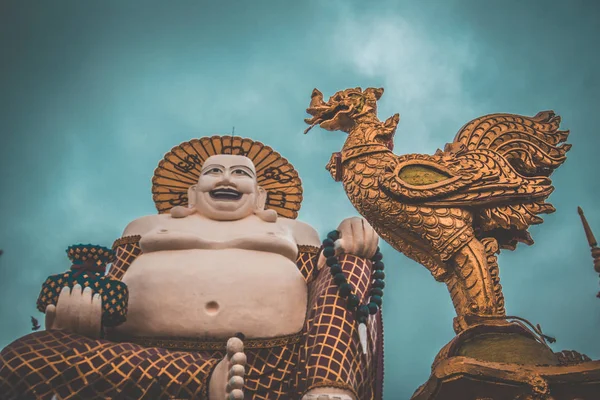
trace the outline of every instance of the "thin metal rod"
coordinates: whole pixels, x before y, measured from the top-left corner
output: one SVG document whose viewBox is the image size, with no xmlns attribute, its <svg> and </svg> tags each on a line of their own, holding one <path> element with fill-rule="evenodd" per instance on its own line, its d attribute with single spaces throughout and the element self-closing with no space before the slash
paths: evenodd
<svg viewBox="0 0 600 400">
<path fill-rule="evenodd" d="M 597 242 L 589 225 L 583 211 L 580 206 L 577 209 L 581 219 L 584 229 L 589 246 L 592 248 L 596 247 L 598 243 Z"/>
</svg>

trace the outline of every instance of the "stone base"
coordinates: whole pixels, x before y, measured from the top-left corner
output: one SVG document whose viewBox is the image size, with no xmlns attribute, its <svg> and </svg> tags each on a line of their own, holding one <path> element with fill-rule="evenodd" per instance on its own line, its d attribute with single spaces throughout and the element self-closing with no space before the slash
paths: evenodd
<svg viewBox="0 0 600 400">
<path fill-rule="evenodd" d="M 568 366 L 526 366 L 515 364 L 508 364 L 485 362 L 466 357 L 453 357 L 438 363 L 435 367 L 429 380 L 415 392 L 411 400 L 511 400 L 517 399 L 562 400 L 597 400 L 600 395 L 600 361 L 594 361 Z"/>
<path fill-rule="evenodd" d="M 536 340 L 533 334 L 519 325 L 497 326 L 480 325 L 461 333 L 443 348 L 435 359 L 429 380 L 414 393 L 411 400 L 535 400 L 598 400 L 600 396 L 600 361 L 584 361 L 583 357 L 566 360 L 550 350 L 546 345 Z"/>
</svg>

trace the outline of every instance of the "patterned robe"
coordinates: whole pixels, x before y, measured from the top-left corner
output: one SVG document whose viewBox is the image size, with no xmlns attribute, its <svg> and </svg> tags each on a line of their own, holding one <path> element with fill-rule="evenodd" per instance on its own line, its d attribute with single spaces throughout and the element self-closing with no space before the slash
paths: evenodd
<svg viewBox="0 0 600 400">
<path fill-rule="evenodd" d="M 207 399 L 210 376 L 214 368 L 225 355 L 225 342 L 203 341 L 196 339 L 158 338 L 138 338 L 123 341 L 108 334 L 106 338 L 96 340 L 63 331 L 51 330 L 29 334 L 8 345 L 0 354 L 0 400 L 27 399 L 49 399 L 54 395 L 61 399 Z M 309 291 L 307 317 L 302 331 L 285 337 L 243 340 L 248 361 L 245 379 L 246 399 L 299 399 L 310 389 L 320 387 L 335 387 L 350 390 L 360 400 L 381 400 L 383 380 L 383 328 L 380 313 L 370 317 L 368 324 L 368 354 L 362 354 L 354 315 L 345 309 L 345 300 L 338 295 L 338 290 L 327 268 L 317 269 L 319 249 L 312 246 L 299 246 L 297 265 L 307 282 Z M 350 255 L 340 256 L 341 267 L 363 302 L 371 284 L 371 262 Z M 117 256 L 107 275 L 120 281 L 129 266 L 140 253 L 139 235 L 118 239 L 113 247 Z"/>
</svg>

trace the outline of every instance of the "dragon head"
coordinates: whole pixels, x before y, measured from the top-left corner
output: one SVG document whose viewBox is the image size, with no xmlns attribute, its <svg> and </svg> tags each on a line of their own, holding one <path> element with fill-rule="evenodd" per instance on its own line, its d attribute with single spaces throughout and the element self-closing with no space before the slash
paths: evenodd
<svg viewBox="0 0 600 400">
<path fill-rule="evenodd" d="M 317 125 L 324 129 L 331 131 L 335 131 L 340 130 L 348 133 L 357 122 L 356 120 L 369 115 L 376 116 L 377 102 L 383 94 L 383 88 L 368 88 L 363 91 L 360 87 L 352 89 L 348 89 L 335 93 L 326 103 L 323 99 L 323 94 L 315 88 L 312 93 L 310 107 L 305 111 L 314 117 L 304 120 L 310 126 L 306 129 L 305 133 Z"/>
<path fill-rule="evenodd" d="M 391 151 L 393 144 L 393 138 L 399 118 L 397 114 L 382 123 L 377 119 L 377 102 L 384 92 L 384 88 L 368 88 L 363 91 L 360 87 L 336 92 L 326 103 L 323 99 L 323 94 L 317 89 L 313 89 L 309 108 L 305 111 L 313 117 L 304 120 L 310 126 L 305 130 L 305 134 L 317 125 L 329 131 L 335 131 L 339 130 L 350 134 L 354 127 L 362 123 L 375 123 L 380 126 L 375 130 L 371 130 L 373 137 L 365 138 L 367 142 L 379 142 L 388 146 Z"/>
</svg>

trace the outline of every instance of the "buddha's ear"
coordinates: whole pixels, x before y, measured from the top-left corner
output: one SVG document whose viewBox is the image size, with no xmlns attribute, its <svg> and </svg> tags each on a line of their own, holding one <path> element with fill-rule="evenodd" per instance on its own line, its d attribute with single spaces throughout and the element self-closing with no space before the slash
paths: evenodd
<svg viewBox="0 0 600 400">
<path fill-rule="evenodd" d="M 256 206 L 255 214 L 261 219 L 266 222 L 273 223 L 277 221 L 277 211 L 269 209 L 265 209 L 267 197 L 267 193 L 265 189 L 259 186 L 258 185 Z"/>
<path fill-rule="evenodd" d="M 256 206 L 257 210 L 264 210 L 266 205 L 267 195 L 267 193 L 265 189 L 260 186 L 257 186 L 257 193 Z"/>
<path fill-rule="evenodd" d="M 188 190 L 188 206 L 176 206 L 171 209 L 170 213 L 173 218 L 183 218 L 193 214 L 196 212 L 195 203 L 196 205 L 196 185 L 192 185 Z"/>
<path fill-rule="evenodd" d="M 187 196 L 188 194 L 188 208 L 194 208 L 196 204 L 196 198 L 197 190 L 196 192 L 197 186 L 195 185 L 193 185 L 188 188 Z"/>
</svg>

